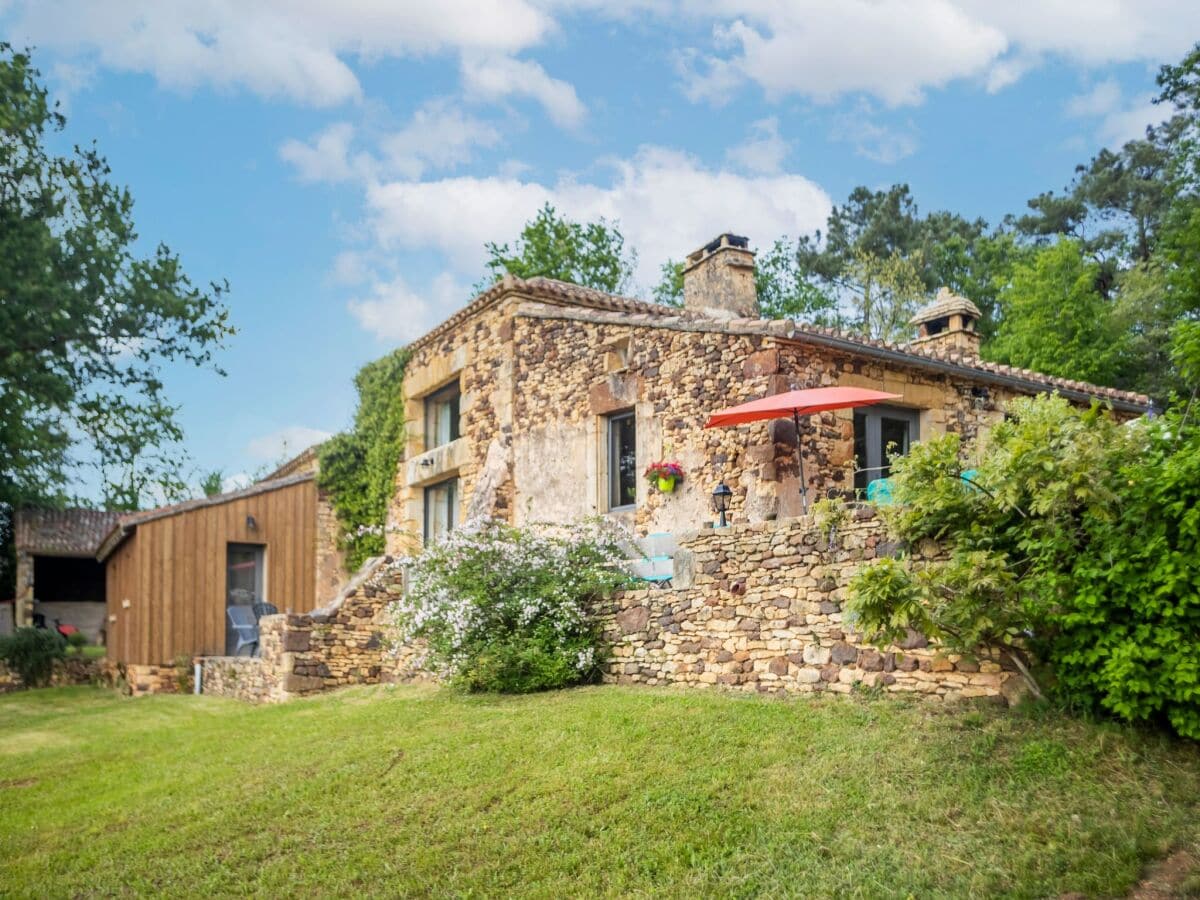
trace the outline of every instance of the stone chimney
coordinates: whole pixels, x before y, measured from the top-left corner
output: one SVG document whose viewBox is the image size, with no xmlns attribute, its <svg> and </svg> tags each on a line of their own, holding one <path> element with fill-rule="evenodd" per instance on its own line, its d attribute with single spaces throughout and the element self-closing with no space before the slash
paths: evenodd
<svg viewBox="0 0 1200 900">
<path fill-rule="evenodd" d="M 923 308 L 911 319 L 910 324 L 919 328 L 918 337 L 911 342 L 911 346 L 942 350 L 956 350 L 975 357 L 979 356 L 980 338 L 976 325 L 982 313 L 970 300 L 952 293 L 947 287 L 941 287 L 933 302 Z"/>
<path fill-rule="evenodd" d="M 758 318 L 760 314 L 756 291 L 754 253 L 748 247 L 748 239 L 725 232 L 688 256 L 683 271 L 683 304 L 685 308 L 721 318 L 743 317 Z"/>
</svg>

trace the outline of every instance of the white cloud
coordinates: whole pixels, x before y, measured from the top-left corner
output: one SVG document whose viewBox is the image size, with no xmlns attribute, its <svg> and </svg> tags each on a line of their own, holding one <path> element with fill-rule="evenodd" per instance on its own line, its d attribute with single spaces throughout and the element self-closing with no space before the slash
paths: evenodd
<svg viewBox="0 0 1200 900">
<path fill-rule="evenodd" d="M 608 184 L 588 183 L 566 175 L 551 185 L 509 177 L 454 177 L 420 182 L 400 181 L 370 186 L 367 191 L 368 223 L 383 249 L 436 250 L 444 254 L 454 268 L 473 280 L 483 271 L 485 242 L 516 234 L 542 203 L 549 201 L 562 213 L 581 222 L 603 218 L 619 222 L 624 236 L 640 252 L 636 279 L 644 287 L 657 282 L 660 264 L 667 258 L 679 258 L 720 232 L 732 230 L 765 242 L 781 234 L 805 233 L 824 225 L 831 206 L 830 197 L 812 181 L 795 174 L 753 175 L 710 169 L 686 153 L 657 147 L 643 147 L 630 159 L 608 161 L 611 178 Z"/>
<path fill-rule="evenodd" d="M 299 425 L 291 425 L 250 440 L 246 446 L 246 455 L 255 460 L 265 462 L 281 461 L 285 457 L 290 457 L 298 454 L 312 445 L 323 442 L 332 436 L 331 432 Z"/>
<path fill-rule="evenodd" d="M 463 87 L 471 96 L 493 101 L 501 100 L 510 96 L 528 97 L 539 103 L 553 121 L 561 127 L 576 128 L 585 120 L 587 110 L 569 83 L 552 77 L 536 62 L 500 56 L 483 58 L 464 57 L 462 64 Z"/>
<path fill-rule="evenodd" d="M 728 20 L 713 31 L 718 49 L 729 47 L 730 52 L 712 54 L 692 69 L 687 89 L 693 98 L 722 98 L 740 81 L 753 80 L 773 98 L 796 93 L 827 103 L 846 93 L 868 92 L 892 106 L 919 102 L 927 88 L 941 86 L 955 79 L 980 75 L 1008 46 L 1001 31 L 974 19 L 946 0 L 808 0 L 802 3 L 734 2 L 730 8 Z"/>
<path fill-rule="evenodd" d="M 466 303 L 471 298 L 470 289 L 448 273 L 441 273 L 433 281 L 428 291 L 421 293 L 412 289 L 401 276 L 397 276 L 389 280 L 375 280 L 367 297 L 349 300 L 348 309 L 363 328 L 381 339 L 405 343 L 418 337 Z"/>
<path fill-rule="evenodd" d="M 858 103 L 854 110 L 839 114 L 833 119 L 830 138 L 852 144 L 858 155 L 882 164 L 892 164 L 915 153 L 918 147 L 918 141 L 910 122 L 908 130 L 898 130 L 873 121 L 874 110 L 866 101 Z"/>
<path fill-rule="evenodd" d="M 385 136 L 380 142 L 383 159 L 390 169 L 407 178 L 419 178 L 427 168 L 448 169 L 470 162 L 476 147 L 493 147 L 500 143 L 502 136 L 500 131 L 491 124 L 467 115 L 447 100 L 432 100 L 416 111 L 411 120 L 403 129 Z"/>
<path fill-rule="evenodd" d="M 349 123 L 341 122 L 330 125 L 307 141 L 289 139 L 280 146 L 279 157 L 293 166 L 301 181 L 335 183 L 354 180 L 367 181 L 382 177 L 399 176 L 412 179 L 419 178 L 429 169 L 450 169 L 470 161 L 476 147 L 493 147 L 502 141 L 502 134 L 495 126 L 466 114 L 445 99 L 431 100 L 416 111 L 411 119 L 402 129 L 379 136 L 377 140 L 378 150 L 375 154 L 355 150 L 356 128 Z"/>
<path fill-rule="evenodd" d="M 1065 106 L 1066 115 L 1077 118 L 1097 119 L 1097 137 L 1108 147 L 1117 148 L 1132 140 L 1144 137 L 1148 126 L 1160 124 L 1174 112 L 1170 106 L 1154 104 L 1152 94 L 1144 93 L 1127 99 L 1115 79 L 1107 79 L 1096 84 L 1088 91 L 1069 99 Z"/>
<path fill-rule="evenodd" d="M 1085 67 L 1135 61 L 1158 63 L 1180 57 L 1190 47 L 1200 28 L 1200 5 L 1191 0 L 1044 0 L 1038 3 L 1000 2 L 993 0 L 799 0 L 783 3 L 761 0 L 687 0 L 663 15 L 715 22 L 709 49 L 688 48 L 682 55 L 686 92 L 692 99 L 727 100 L 741 85 L 752 81 L 774 98 L 794 93 L 823 103 L 859 91 L 893 106 L 920 102 L 926 91 L 962 79 L 979 79 L 991 91 L 1001 90 L 1050 57 Z"/>
<path fill-rule="evenodd" d="M 356 130 L 349 123 L 341 122 L 329 126 L 315 136 L 310 143 L 291 138 L 282 144 L 279 151 L 280 158 L 294 167 L 299 178 L 306 182 L 341 182 L 363 177 L 368 173 L 371 167 L 371 160 L 363 154 L 351 155 L 351 145 Z"/>
<path fill-rule="evenodd" d="M 1110 114 L 1120 104 L 1122 97 L 1122 91 L 1116 80 L 1110 78 L 1095 84 L 1092 89 L 1083 94 L 1077 95 L 1069 99 L 1065 107 L 1066 114 L 1075 117 L 1092 117 Z"/>
<path fill-rule="evenodd" d="M 729 159 L 748 171 L 761 174 L 775 174 L 782 170 L 784 161 L 791 149 L 790 143 L 783 139 L 779 133 L 779 123 L 777 117 L 767 117 L 751 124 L 751 136 L 743 143 L 729 149 L 726 154 Z"/>
<path fill-rule="evenodd" d="M 243 88 L 265 97 L 282 97 L 320 107 L 359 98 L 362 88 L 346 58 L 408 57 L 447 51 L 515 53 L 538 43 L 555 25 L 548 15 L 528 0 L 441 0 L 433 7 L 421 3 L 368 0 L 334 3 L 323 0 L 256 0 L 252 3 L 231 3 L 218 0 L 129 0 L 99 4 L 90 0 L 18 0 L 9 9 L 4 28 L 7 41 L 94 59 L 108 68 L 150 74 L 162 85 L 183 90 L 206 84 L 221 88 Z"/>
</svg>

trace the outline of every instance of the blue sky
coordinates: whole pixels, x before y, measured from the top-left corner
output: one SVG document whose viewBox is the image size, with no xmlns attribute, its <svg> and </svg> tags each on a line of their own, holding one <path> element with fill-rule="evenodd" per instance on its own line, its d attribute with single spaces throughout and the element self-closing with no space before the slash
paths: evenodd
<svg viewBox="0 0 1200 900">
<path fill-rule="evenodd" d="M 547 199 L 574 218 L 615 218 L 640 255 L 637 293 L 647 293 L 664 258 L 681 256 L 722 230 L 740 231 L 758 245 L 814 229 L 853 186 L 909 182 L 923 210 L 945 208 L 995 221 L 1041 191 L 1065 186 L 1076 164 L 1139 133 L 1162 113 L 1149 103 L 1158 66 L 1178 59 L 1200 35 L 1200 3 L 1166 0 L 997 4 L 983 0 L 723 0 L 619 0 L 573 3 L 550 0 L 444 0 L 438 4 L 349 0 L 259 0 L 255 3 L 55 0 L 0 2 L 0 36 L 29 46 L 70 120 L 63 144 L 95 140 L 136 200 L 135 218 L 148 249 L 160 239 L 180 253 L 193 280 L 229 279 L 236 336 L 220 360 L 229 377 L 179 368 L 165 373 L 196 469 L 244 475 L 347 425 L 354 409 L 353 374 L 361 364 L 422 333 L 465 302 L 482 273 L 484 240 L 509 240 Z"/>
</svg>

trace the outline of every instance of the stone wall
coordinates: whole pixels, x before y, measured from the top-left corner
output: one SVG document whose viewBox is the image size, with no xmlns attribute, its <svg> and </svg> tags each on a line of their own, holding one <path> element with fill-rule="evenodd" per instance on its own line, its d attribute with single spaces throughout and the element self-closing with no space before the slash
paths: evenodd
<svg viewBox="0 0 1200 900">
<path fill-rule="evenodd" d="M 403 571 L 390 556 L 369 561 L 332 603 L 311 613 L 268 616 L 260 620 L 259 656 L 252 658 L 207 657 L 199 660 L 202 666 L 202 692 L 258 702 L 275 702 L 355 684 L 372 684 L 391 679 L 411 668 L 403 654 L 399 659 L 389 652 L 385 638 L 384 607 L 403 591 Z"/>
<path fill-rule="evenodd" d="M 843 615 L 842 604 L 850 578 L 863 564 L 894 551 L 872 509 L 863 508 L 833 533 L 806 517 L 699 531 L 681 538 L 673 588 L 622 591 L 597 606 L 611 654 L 605 681 L 654 685 L 675 684 L 759 692 L 850 692 L 856 685 L 935 698 L 1014 697 L 1022 690 L 1018 676 L 992 658 L 972 660 L 940 653 L 915 632 L 898 647 L 867 647 Z M 261 623 L 261 656 L 253 659 L 204 658 L 203 692 L 259 702 L 275 702 L 350 685 L 425 679 L 420 647 L 396 653 L 388 646 L 385 607 L 403 591 L 403 570 L 388 557 L 372 561 L 333 604 L 311 614 L 266 617 Z M 936 547 L 927 546 L 916 557 L 936 559 Z"/>
<path fill-rule="evenodd" d="M 202 667 L 201 685 L 203 694 L 229 697 L 252 702 L 264 702 L 276 698 L 278 683 L 273 669 L 264 664 L 264 660 L 256 657 L 203 657 L 198 660 Z"/>
<path fill-rule="evenodd" d="M 83 657 L 69 657 L 55 662 L 50 682 L 51 686 L 85 685 L 99 683 L 103 683 L 105 679 L 106 661 L 102 659 L 91 659 Z M 17 673 L 12 671 L 4 662 L 0 662 L 0 693 L 22 689 L 23 682 Z"/>
<path fill-rule="evenodd" d="M 682 539 L 674 588 L 619 592 L 601 611 L 612 652 L 606 681 L 652 685 L 675 684 L 760 692 L 850 692 L 856 684 L 896 692 L 913 692 L 937 698 L 1011 697 L 1021 690 L 1017 676 L 990 658 L 974 661 L 940 653 L 915 632 L 901 646 L 878 649 L 864 645 L 841 611 L 849 579 L 866 562 L 893 551 L 871 509 L 861 509 L 857 518 L 830 535 L 802 518 L 708 530 Z M 927 547 L 923 556 L 932 559 L 936 548 Z"/>
<path fill-rule="evenodd" d="M 996 419 L 1014 392 L 960 375 L 938 375 L 914 365 L 892 364 L 772 334 L 769 323 L 731 324 L 567 308 L 517 297 L 472 316 L 418 348 L 405 371 L 408 450 L 399 470 L 388 545 L 390 554 L 410 553 L 420 544 L 423 486 L 457 474 L 462 517 L 478 512 L 515 522 L 562 521 L 608 511 L 605 416 L 630 409 L 637 413 L 637 469 L 663 457 L 680 461 L 686 477 L 671 495 L 664 495 L 639 481 L 636 506 L 618 516 L 640 533 L 691 530 L 710 518 L 710 493 L 721 479 L 734 490 L 731 514 L 734 522 L 751 523 L 798 515 L 800 511 L 795 429 L 789 420 L 707 431 L 702 425 L 716 408 L 772 393 L 835 384 L 881 388 L 900 395 L 897 404 L 920 412 L 920 438 L 953 430 L 971 438 Z M 852 488 L 848 467 L 853 461 L 853 412 L 846 410 L 805 418 L 801 424 L 810 499 Z M 428 451 L 423 434 L 423 396 L 457 378 L 463 391 L 460 440 Z"/>
<path fill-rule="evenodd" d="M 334 595 L 346 581 L 348 574 L 345 570 L 345 553 L 339 546 L 340 525 L 329 493 L 318 488 L 316 510 L 316 588 L 315 595 L 318 599 Z"/>
<path fill-rule="evenodd" d="M 185 692 L 190 690 L 191 672 L 180 673 L 175 665 L 161 665 L 127 664 L 121 663 L 110 667 L 106 673 L 107 681 L 128 695 L 136 697 L 152 694 Z"/>
</svg>

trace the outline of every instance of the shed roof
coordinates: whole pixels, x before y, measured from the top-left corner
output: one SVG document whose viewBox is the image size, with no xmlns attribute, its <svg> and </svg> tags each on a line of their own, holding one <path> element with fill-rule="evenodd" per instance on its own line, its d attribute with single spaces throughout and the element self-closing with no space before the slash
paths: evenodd
<svg viewBox="0 0 1200 900">
<path fill-rule="evenodd" d="M 189 500 L 148 510 L 124 514 L 114 523 L 95 551 L 96 557 L 101 561 L 107 558 L 120 543 L 140 525 L 147 522 L 204 508 L 219 505 L 313 480 L 316 474 L 309 471 L 267 481 L 261 481 L 236 491 Z"/>
<path fill-rule="evenodd" d="M 14 541 L 17 551 L 46 556 L 81 557 L 93 557 L 102 540 L 121 516 L 119 512 L 89 509 L 70 508 L 66 509 L 21 509 L 16 511 L 14 518 Z"/>
</svg>

